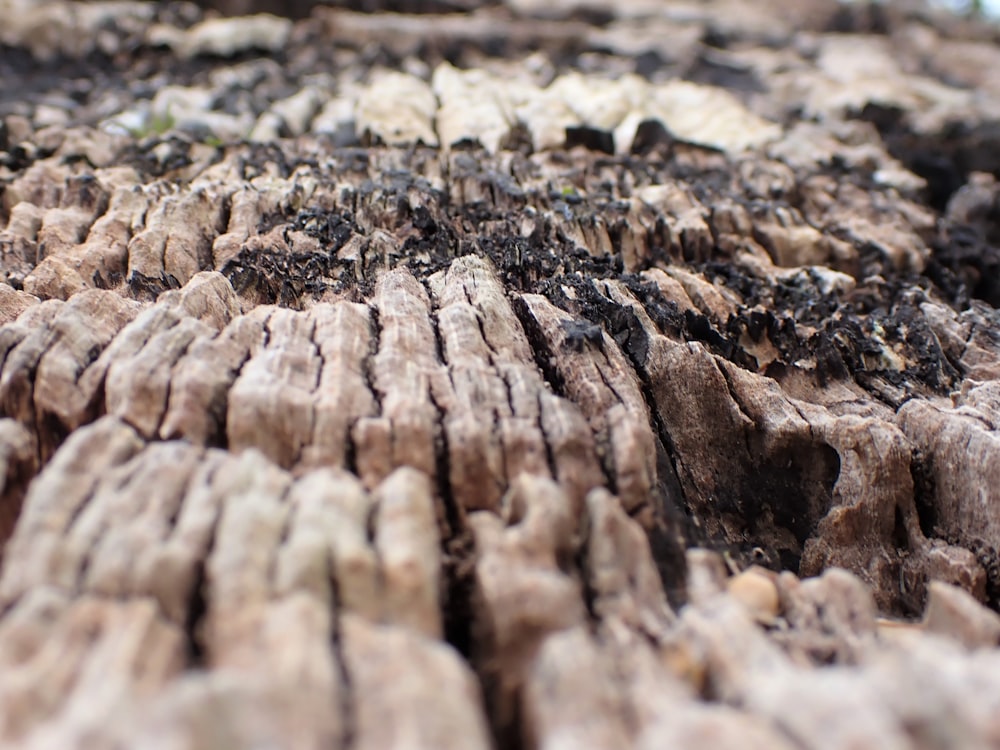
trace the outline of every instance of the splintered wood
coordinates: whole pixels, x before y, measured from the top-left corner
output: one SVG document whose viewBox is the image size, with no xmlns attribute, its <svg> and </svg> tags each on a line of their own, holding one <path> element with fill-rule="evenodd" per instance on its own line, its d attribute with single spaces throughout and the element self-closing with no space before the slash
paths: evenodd
<svg viewBox="0 0 1000 750">
<path fill-rule="evenodd" d="M 1000 254 L 1000 144 L 997 28 L 900 4 L 630 2 L 602 9 L 590 3 L 392 1 L 375 14 L 325 7 L 297 20 L 241 13 L 282 8 L 262 0 L 213 3 L 234 18 L 182 4 L 0 1 L 0 78 L 18 83 L 0 90 L 0 425 L 0 747 L 23 748 L 579 748 L 922 749 L 1000 745 Z"/>
</svg>

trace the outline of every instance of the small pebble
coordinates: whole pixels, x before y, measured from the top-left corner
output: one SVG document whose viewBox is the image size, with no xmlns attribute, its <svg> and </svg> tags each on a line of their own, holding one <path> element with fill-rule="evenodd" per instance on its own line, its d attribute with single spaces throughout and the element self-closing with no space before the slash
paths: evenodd
<svg viewBox="0 0 1000 750">
<path fill-rule="evenodd" d="M 773 574 L 757 566 L 752 566 L 729 580 L 727 586 L 728 593 L 742 604 L 754 618 L 758 622 L 769 625 L 774 623 L 779 613 L 780 605 L 778 590 L 773 579 Z"/>
</svg>

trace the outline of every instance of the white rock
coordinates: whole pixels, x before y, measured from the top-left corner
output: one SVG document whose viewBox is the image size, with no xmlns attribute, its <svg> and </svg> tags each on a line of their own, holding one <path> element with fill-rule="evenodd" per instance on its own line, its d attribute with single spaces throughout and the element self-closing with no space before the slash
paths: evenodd
<svg viewBox="0 0 1000 750">
<path fill-rule="evenodd" d="M 65 126 L 69 121 L 69 112 L 63 109 L 49 105 L 40 105 L 36 107 L 34 115 L 34 123 L 37 129 L 52 126 Z"/>
<path fill-rule="evenodd" d="M 642 104 L 648 96 L 648 84 L 638 76 L 627 76 L 617 80 L 602 79 L 596 76 L 583 76 L 577 73 L 572 73 L 560 77 L 549 87 L 550 91 L 558 95 L 579 117 L 587 126 L 611 132 L 634 109 Z"/>
<path fill-rule="evenodd" d="M 116 135 L 128 135 L 145 130 L 150 116 L 148 105 L 143 105 L 120 113 L 101 122 L 99 128 L 104 131 Z"/>
<path fill-rule="evenodd" d="M 274 104 L 271 108 L 272 112 L 281 117 L 291 134 L 296 136 L 306 132 L 313 117 L 316 113 L 322 100 L 322 94 L 315 88 L 306 86 L 295 94 Z"/>
<path fill-rule="evenodd" d="M 440 103 L 436 125 L 441 144 L 447 148 L 463 141 L 477 141 L 492 153 L 498 152 L 501 143 L 510 132 L 513 116 L 512 108 L 507 97 L 504 82 L 483 69 L 460 70 L 447 63 L 441 63 L 433 74 L 431 86 Z"/>
<path fill-rule="evenodd" d="M 565 142 L 566 128 L 581 124 L 581 118 L 564 99 L 563 92 L 551 86 L 545 89 L 541 89 L 526 82 L 510 89 L 510 100 L 516 120 L 526 126 L 531 135 L 534 151 L 561 148 Z"/>
<path fill-rule="evenodd" d="M 720 88 L 681 81 L 671 81 L 665 85 L 650 87 L 651 99 L 646 112 L 659 119 L 674 136 L 688 142 L 720 149 L 729 153 L 736 153 L 761 146 L 780 137 L 782 133 L 781 127 L 758 116 L 747 109 L 731 94 Z"/>
<path fill-rule="evenodd" d="M 150 106 L 152 118 L 157 121 L 165 123 L 171 121 L 175 122 L 186 119 L 195 118 L 210 109 L 214 96 L 213 92 L 206 88 L 198 87 L 166 86 L 157 92 L 152 101 Z"/>
<path fill-rule="evenodd" d="M 269 142 L 280 138 L 280 133 L 283 122 L 281 117 L 272 111 L 267 111 L 260 116 L 249 135 L 249 140 L 255 142 Z"/>
<path fill-rule="evenodd" d="M 245 17 L 210 19 L 197 24 L 185 32 L 179 33 L 161 26 L 151 28 L 147 37 L 151 44 L 164 44 L 171 47 L 180 57 L 190 58 L 203 54 L 229 57 L 246 50 L 256 49 L 274 53 L 286 45 L 293 26 L 292 20 L 267 14 L 259 14 Z"/>
<path fill-rule="evenodd" d="M 219 139 L 224 141 L 233 140 L 241 140 L 247 137 L 254 124 L 253 114 L 249 112 L 245 112 L 238 115 L 232 115 L 217 111 L 209 111 L 200 115 L 197 122 Z M 180 122 L 182 127 L 188 123 Z"/>
<path fill-rule="evenodd" d="M 367 132 L 389 145 L 403 145 L 421 142 L 429 146 L 437 146 L 439 141 L 433 125 L 438 105 L 437 99 L 428 84 L 419 78 L 405 73 L 393 72 L 383 72 L 376 75 L 371 84 L 360 93 L 357 103 L 356 115 L 357 129 L 359 133 Z"/>
<path fill-rule="evenodd" d="M 345 130 L 349 127 L 353 132 L 355 128 L 356 101 L 352 98 L 339 96 L 327 101 L 323 106 L 312 122 L 312 132 L 319 134 L 336 134 Z"/>
</svg>

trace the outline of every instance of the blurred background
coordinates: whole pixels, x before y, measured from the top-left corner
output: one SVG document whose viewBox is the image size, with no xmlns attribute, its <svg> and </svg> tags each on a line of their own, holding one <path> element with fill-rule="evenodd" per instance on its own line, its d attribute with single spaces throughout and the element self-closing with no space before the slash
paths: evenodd
<svg viewBox="0 0 1000 750">
<path fill-rule="evenodd" d="M 339 6 L 349 6 L 357 10 L 373 12 L 383 10 L 410 12 L 440 12 L 450 10 L 467 10 L 483 4 L 474 0 L 337 0 L 331 2 L 322 0 L 289 0 L 285 2 L 278 0 L 199 0 L 198 4 L 216 9 L 228 15 L 238 15 L 257 12 L 269 12 L 281 15 L 298 16 L 307 16 L 311 8 L 318 5 Z M 930 4 L 948 9 L 958 14 L 976 14 L 1000 19 L 1000 0 L 930 0 Z M 831 2 L 868 2 L 872 0 L 831 0 Z M 600 4 L 595 2 L 591 5 L 596 8 Z M 753 0 L 748 0 L 748 5 L 753 5 Z M 891 3 L 895 0 L 882 0 Z"/>
</svg>

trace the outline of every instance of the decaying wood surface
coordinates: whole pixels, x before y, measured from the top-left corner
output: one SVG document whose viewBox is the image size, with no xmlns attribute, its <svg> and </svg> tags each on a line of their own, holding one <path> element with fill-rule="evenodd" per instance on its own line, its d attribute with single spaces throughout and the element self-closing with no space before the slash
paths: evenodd
<svg viewBox="0 0 1000 750">
<path fill-rule="evenodd" d="M 185 4 L 0 1 L 0 489 L 0 745 L 23 748 L 981 748 L 1000 746 L 1000 187 L 1000 30 L 907 4 L 638 2 L 613 10 L 584 2 L 411 2 L 340 10 L 289 4 L 290 18 L 240 15 L 277 6 L 245 0 L 219 4 L 231 17 Z"/>
</svg>

